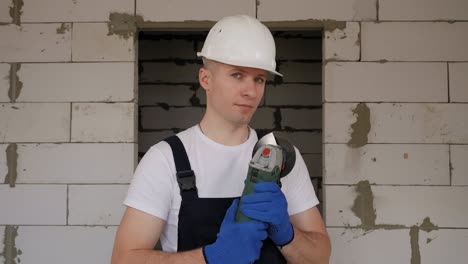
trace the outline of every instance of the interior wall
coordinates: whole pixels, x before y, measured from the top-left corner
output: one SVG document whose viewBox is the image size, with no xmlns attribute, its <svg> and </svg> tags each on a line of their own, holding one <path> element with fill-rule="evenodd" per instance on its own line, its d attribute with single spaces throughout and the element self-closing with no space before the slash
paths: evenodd
<svg viewBox="0 0 468 264">
<path fill-rule="evenodd" d="M 111 0 L 94 1 L 88 0 L 63 1 L 51 0 L 0 0 L 0 84 L 0 174 L 5 176 L 0 187 L 0 260 L 6 263 L 103 263 L 109 262 L 114 235 L 123 210 L 121 204 L 137 161 L 136 28 L 206 26 L 226 15 L 243 13 L 258 17 L 262 21 L 286 27 L 317 25 L 324 28 L 323 63 L 324 98 L 323 119 L 324 186 L 326 223 L 333 243 L 332 263 L 465 263 L 468 258 L 468 216 L 465 203 L 468 197 L 468 129 L 466 121 L 468 110 L 468 35 L 468 2 L 460 0 L 345 0 L 311 1 L 250 0 L 232 1 L 206 0 L 197 1 Z"/>
</svg>

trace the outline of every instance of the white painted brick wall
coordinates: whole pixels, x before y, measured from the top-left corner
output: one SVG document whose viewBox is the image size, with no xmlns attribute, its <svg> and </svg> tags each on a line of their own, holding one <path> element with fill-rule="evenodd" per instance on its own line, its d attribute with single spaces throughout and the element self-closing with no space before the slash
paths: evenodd
<svg viewBox="0 0 468 264">
<path fill-rule="evenodd" d="M 276 59 L 279 60 L 321 60 L 322 58 L 321 54 L 322 46 L 322 42 L 321 37 L 315 38 L 305 38 L 307 37 L 306 33 L 301 32 L 296 35 L 299 37 L 288 36 L 283 38 L 279 37 L 275 39 L 276 49 Z"/>
<path fill-rule="evenodd" d="M 354 62 L 330 62 L 324 67 L 325 75 L 324 86 L 326 87 L 325 92 L 325 101 L 330 102 L 363 102 L 367 101 L 374 102 L 448 102 L 448 90 L 447 67 L 446 63 L 376 63 Z"/>
<path fill-rule="evenodd" d="M 64 103 L 17 103 L 15 104 L 0 104 L 0 142 L 67 142 L 70 138 L 70 104 Z"/>
<path fill-rule="evenodd" d="M 114 101 L 130 101 L 134 99 L 134 63 L 36 63 L 34 64 L 22 64 L 18 74 L 19 79 L 23 84 L 21 92 L 16 102 L 86 102 L 105 101 L 109 102 Z"/>
<path fill-rule="evenodd" d="M 356 184 L 360 181 L 367 180 L 372 184 L 413 185 L 450 185 L 449 160 L 449 149 L 448 145 L 434 145 L 426 144 L 422 145 L 400 144 L 369 144 L 359 148 L 351 148 L 344 144 L 328 144 L 324 146 L 325 154 L 325 165 L 327 177 L 324 178 L 326 184 Z"/>
<path fill-rule="evenodd" d="M 140 75 L 139 83 L 144 83 L 152 82 L 175 83 L 198 83 L 198 71 L 201 65 L 195 64 L 177 65 L 176 63 L 166 62 L 143 62 L 141 65 L 143 71 Z"/>
<path fill-rule="evenodd" d="M 454 143 L 459 144 L 468 143 L 468 124 L 466 121 L 466 114 L 468 111 L 468 104 L 400 104 L 383 103 L 381 104 L 366 104 L 370 110 L 370 122 L 371 126 L 368 138 L 368 143 Z M 351 137 L 351 124 L 356 123 L 356 116 L 351 112 L 356 108 L 357 104 L 353 104 L 343 103 L 339 104 L 333 103 L 328 103 L 324 105 L 325 116 L 324 129 L 324 141 L 327 143 L 348 143 Z"/>
<path fill-rule="evenodd" d="M 170 130 L 164 130 L 166 131 L 150 132 L 141 132 L 139 133 L 138 144 L 138 151 L 141 152 L 146 152 L 150 147 L 164 139 L 176 133 Z"/>
<path fill-rule="evenodd" d="M 322 85 L 300 84 L 281 84 L 279 85 L 267 85 L 264 96 L 266 105 L 273 106 L 277 105 L 278 106 L 292 105 L 297 106 L 318 106 L 322 105 Z"/>
<path fill-rule="evenodd" d="M 67 187 L 64 185 L 24 185 L 20 184 L 12 188 L 8 185 L 4 184 L 0 184 L 0 208 L 2 208 L 2 214 L 0 214 L 0 225 L 64 225 L 66 222 L 66 203 Z"/>
<path fill-rule="evenodd" d="M 247 0 L 230 1 L 226 0 L 201 0 L 194 2 L 195 1 L 173 0 L 136 0 L 136 12 L 143 17 L 145 21 L 180 21 L 199 20 L 204 21 L 208 20 L 212 21 L 216 21 L 226 16 L 230 15 L 245 14 L 255 17 L 256 6 L 255 1 Z"/>
<path fill-rule="evenodd" d="M 172 106 L 190 106 L 190 98 L 196 93 L 190 89 L 192 87 L 189 85 L 161 85 L 156 84 L 152 85 L 139 85 L 139 106 L 148 106 L 160 104 L 166 104 Z"/>
<path fill-rule="evenodd" d="M 426 217 L 429 217 L 431 222 L 435 225 L 441 227 L 447 227 L 468 228 L 468 213 L 466 209 L 466 202 L 468 198 L 468 187 L 436 186 L 370 186 L 374 196 L 373 203 L 376 215 L 375 224 L 380 225 L 403 225 L 407 227 L 415 225 L 420 225 Z M 354 201 L 358 194 L 356 193 L 355 186 L 332 186 L 328 185 L 325 192 L 326 218 L 327 226 L 356 226 L 361 225 L 361 220 L 351 211 Z"/>
<path fill-rule="evenodd" d="M 100 0 L 98 5 L 94 0 L 75 0 L 71 1 L 51 0 L 43 0 L 39 1 L 35 0 L 23 0 L 24 4 L 22 10 L 23 12 L 21 18 L 22 22 L 79 22 L 77 21 L 88 22 L 105 21 L 109 20 L 109 14 L 113 12 L 133 14 L 134 10 L 134 0 Z"/>
<path fill-rule="evenodd" d="M 351 61 L 356 61 L 360 59 L 360 27 L 359 23 L 355 22 L 347 22 L 345 28 L 341 29 L 337 28 L 332 31 L 326 30 L 324 31 L 323 48 L 323 59 L 326 60 Z"/>
<path fill-rule="evenodd" d="M 6 152 L 8 145 L 9 144 L 0 144 L 0 179 L 4 179 L 6 178 L 8 171 L 7 161 Z M 4 175 L 5 177 L 3 177 Z"/>
<path fill-rule="evenodd" d="M 8 95 L 8 92 L 10 88 L 10 73 L 9 75 L 10 69 L 10 65 L 8 64 L 0 63 L 0 102 L 10 102 L 10 99 Z"/>
<path fill-rule="evenodd" d="M 108 35 L 109 31 L 107 23 L 73 23 L 73 34 L 72 47 L 73 51 L 72 56 L 72 61 L 127 61 L 132 62 L 135 60 L 134 45 L 134 40 L 133 36 L 126 39 L 118 35 Z"/>
<path fill-rule="evenodd" d="M 425 21 L 430 20 L 468 20 L 468 2 L 464 0 L 414 0 L 410 1 L 404 0 L 380 0 L 379 5 L 379 20 L 397 20 L 416 21 L 421 20 Z"/>
<path fill-rule="evenodd" d="M 97 144 L 85 144 L 87 143 L 75 144 L 24 144 L 18 145 L 17 176 L 17 183 L 123 183 L 127 183 L 131 180 L 135 166 L 135 154 L 137 146 L 133 144 L 103 143 Z"/>
<path fill-rule="evenodd" d="M 146 107 L 141 109 L 141 116 L 142 114 L 141 122 L 143 129 L 159 129 L 182 128 L 188 128 L 196 124 L 200 121 L 202 117 L 204 112 L 204 108 L 196 107 L 172 108 L 168 110 L 158 107 Z"/>
<path fill-rule="evenodd" d="M 117 228 L 115 227 L 94 227 L 88 226 L 84 227 L 74 226 L 20 226 L 18 229 L 18 236 L 16 239 L 16 247 L 21 250 L 22 254 L 18 256 L 22 263 L 46 263 L 55 264 L 64 263 L 71 264 L 94 263 L 110 263 L 114 238 Z"/>
<path fill-rule="evenodd" d="M 350 0 L 346 1 L 336 0 L 322 0 L 318 1 L 296 0 L 289 1 L 275 0 L 264 0 L 259 2 L 257 17 L 263 21 L 280 21 L 303 20 L 313 19 L 320 20 L 326 19 L 342 21 L 356 21 L 375 20 L 377 15 L 376 0 Z"/>
<path fill-rule="evenodd" d="M 376 263 L 383 264 L 406 263 L 410 263 L 411 253 L 409 230 L 378 230 L 370 232 L 365 232 L 360 229 L 328 228 L 329 233 L 332 245 L 332 256 L 330 262 L 332 264 L 351 264 Z"/>
<path fill-rule="evenodd" d="M 194 49 L 194 41 L 183 40 L 165 39 L 162 36 L 155 35 L 161 39 L 149 40 L 140 40 L 138 53 L 140 58 L 145 60 L 164 59 L 170 58 L 187 59 L 197 59 L 195 50 Z M 168 35 L 175 37 L 179 35 L 175 32 L 168 32 Z M 191 34 L 184 32 L 183 36 L 185 37 Z"/>
<path fill-rule="evenodd" d="M 73 142 L 136 142 L 136 128 L 135 124 L 136 120 L 135 103 L 72 103 L 72 117 L 71 140 Z"/>
<path fill-rule="evenodd" d="M 438 230 L 434 230 L 430 232 L 420 231 L 419 234 L 419 242 L 421 257 L 421 263 L 428 264 L 451 263 L 463 264 L 468 258 L 468 251 L 466 250 L 468 247 L 468 230 L 454 230 L 440 229 Z"/>
<path fill-rule="evenodd" d="M 53 24 L 24 24 L 20 26 L 14 25 L 0 25 L 0 54 L 0 62 L 63 62 L 71 60 L 71 30 L 67 30 L 58 35 L 57 30 L 61 28 L 62 24 Z M 66 23 L 67 28 L 72 24 Z"/>
<path fill-rule="evenodd" d="M 309 153 L 318 154 L 322 153 L 322 133 L 316 132 L 283 132 L 279 131 L 275 133 L 276 135 L 287 139 L 300 150 L 301 153 Z"/>
<path fill-rule="evenodd" d="M 9 13 L 10 8 L 12 5 L 12 1 L 10 0 L 0 0 L 0 23 L 11 23 L 12 21 L 12 19 Z"/>
<path fill-rule="evenodd" d="M 321 82 L 322 78 L 321 70 L 322 66 L 322 63 L 299 62 L 293 61 L 284 62 L 279 64 L 279 71 L 283 76 L 282 80 L 284 83 L 295 82 Z"/>
<path fill-rule="evenodd" d="M 282 108 L 281 111 L 281 119 L 282 117 L 281 123 L 283 128 L 304 129 L 322 129 L 322 109 L 294 109 Z"/>
<path fill-rule="evenodd" d="M 452 185 L 463 185 L 468 186 L 468 145 L 450 145 L 450 153 L 452 169 Z"/>
<path fill-rule="evenodd" d="M 270 108 L 260 107 L 262 108 L 258 108 L 251 120 L 250 124 L 249 124 L 252 128 L 259 129 L 273 129 L 275 126 L 274 122 L 275 122 L 274 116 L 275 110 L 276 109 Z"/>
<path fill-rule="evenodd" d="M 121 204 L 127 193 L 128 185 L 69 185 L 69 207 L 68 224 L 73 225 L 119 225 L 120 221 L 122 218 L 125 207 Z"/>
<path fill-rule="evenodd" d="M 449 63 L 450 88 L 450 102 L 468 102 L 468 63 Z"/>
<path fill-rule="evenodd" d="M 366 22 L 361 24 L 361 35 L 362 61 L 377 61 L 381 60 L 398 61 L 468 61 L 468 53 L 466 49 L 468 45 L 468 22 L 458 22 L 454 23 L 440 22 L 388 22 L 378 23 Z"/>
</svg>

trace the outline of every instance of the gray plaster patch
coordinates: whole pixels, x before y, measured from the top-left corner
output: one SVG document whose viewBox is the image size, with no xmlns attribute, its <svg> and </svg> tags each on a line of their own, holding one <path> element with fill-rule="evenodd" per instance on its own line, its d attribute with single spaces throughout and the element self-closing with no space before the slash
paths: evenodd
<svg viewBox="0 0 468 264">
<path fill-rule="evenodd" d="M 112 13 L 109 15 L 108 30 L 108 35 L 117 35 L 122 38 L 127 39 L 134 36 L 137 31 L 137 23 L 143 23 L 144 21 L 142 16 L 135 16 L 130 14 L 122 13 Z"/>
<path fill-rule="evenodd" d="M 5 261 L 4 264 L 16 264 L 21 262 L 21 261 L 18 256 L 22 254 L 21 250 L 17 249 L 16 244 L 16 238 L 18 235 L 18 226 L 14 226 L 8 225 L 5 228 L 3 243 L 3 252 L 0 254 L 4 257 Z"/>
<path fill-rule="evenodd" d="M 420 230 L 427 231 L 425 232 L 430 232 L 434 230 L 438 230 L 439 229 L 436 225 L 432 223 L 429 217 L 426 217 L 423 221 L 423 222 L 420 226 Z"/>
<path fill-rule="evenodd" d="M 369 181 L 361 181 L 357 184 L 356 188 L 357 196 L 354 201 L 353 208 L 352 206 L 352 211 L 361 221 L 361 225 L 362 229 L 366 230 L 370 230 L 375 227 L 376 211 L 373 204 L 374 198 L 370 185 Z"/>
<path fill-rule="evenodd" d="M 19 96 L 21 92 L 23 85 L 23 84 L 19 79 L 18 72 L 21 68 L 21 64 L 17 63 L 11 63 L 10 66 L 9 79 L 10 77 L 10 85 L 9 89 L 8 94 L 9 97 L 11 102 L 16 102 L 16 100 Z"/>
<path fill-rule="evenodd" d="M 15 24 L 20 25 L 21 23 L 22 7 L 23 9 L 24 4 L 23 0 L 12 0 L 13 4 L 14 5 L 10 7 L 9 12 L 11 19 L 12 17 L 12 22 Z"/>
<path fill-rule="evenodd" d="M 370 119 L 370 110 L 365 103 L 359 103 L 356 108 L 352 110 L 353 113 L 356 117 L 356 122 L 351 125 L 352 132 L 351 133 L 351 138 L 347 144 L 352 148 L 358 148 L 363 146 L 368 143 L 368 134 L 371 128 Z"/>
<path fill-rule="evenodd" d="M 413 264 L 420 264 L 421 262 L 421 258 L 419 244 L 419 227 L 417 226 L 412 226 L 410 230 L 410 234 L 411 254 L 411 259 L 410 263 Z"/>
<path fill-rule="evenodd" d="M 10 185 L 10 187 L 15 187 L 17 176 L 17 161 L 18 157 L 17 148 L 17 143 L 13 143 L 8 146 L 6 150 L 7 164 L 8 170 L 4 183 Z"/>
<path fill-rule="evenodd" d="M 61 23 L 61 25 L 58 29 L 57 27 L 56 33 L 59 34 L 64 34 L 69 31 L 70 31 L 70 27 L 72 26 L 68 23 Z"/>
</svg>

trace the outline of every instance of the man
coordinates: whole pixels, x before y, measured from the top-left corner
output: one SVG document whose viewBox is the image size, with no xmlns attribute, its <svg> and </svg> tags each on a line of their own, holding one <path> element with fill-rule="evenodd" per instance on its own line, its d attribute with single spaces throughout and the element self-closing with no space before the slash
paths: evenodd
<svg viewBox="0 0 468 264">
<path fill-rule="evenodd" d="M 268 73 L 280 75 L 275 69 L 275 44 L 270 31 L 257 20 L 248 16 L 231 16 L 221 20 L 210 30 L 202 50 L 198 55 L 203 58 L 204 65 L 199 71 L 199 81 L 207 96 L 207 108 L 203 118 L 199 124 L 153 146 L 144 156 L 137 168 L 124 203 L 127 207 L 116 236 L 112 260 L 112 264 L 131 263 L 252 263 L 256 260 L 265 263 L 328 263 L 330 254 L 330 242 L 319 212 L 316 207 L 318 203 L 303 160 L 296 148 L 296 164 L 290 173 L 281 179 L 282 187 L 275 183 L 261 183 L 255 185 L 255 192 L 243 198 L 240 210 L 254 220 L 246 222 L 236 222 L 234 218 L 239 206 L 239 197 L 242 192 L 252 151 L 257 139 L 256 133 L 248 125 L 263 95 Z M 152 249 L 160 238 L 163 251 Z"/>
</svg>

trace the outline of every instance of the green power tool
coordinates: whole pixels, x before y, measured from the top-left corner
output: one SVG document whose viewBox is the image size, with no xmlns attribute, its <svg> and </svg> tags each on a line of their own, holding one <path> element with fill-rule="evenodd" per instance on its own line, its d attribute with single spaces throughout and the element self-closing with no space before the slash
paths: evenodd
<svg viewBox="0 0 468 264">
<path fill-rule="evenodd" d="M 248 171 L 242 196 L 244 196 L 254 192 L 254 184 L 262 182 L 273 182 L 278 184 L 281 186 L 280 178 L 284 177 L 291 171 L 294 166 L 296 158 L 294 146 L 287 140 L 276 136 L 272 133 L 269 133 L 261 138 L 254 147 L 253 153 L 253 157 L 249 163 Z M 250 218 L 246 216 L 238 209 L 236 215 L 236 221 L 241 222 L 250 220 Z M 241 199 L 239 207 L 243 204 Z"/>
</svg>

